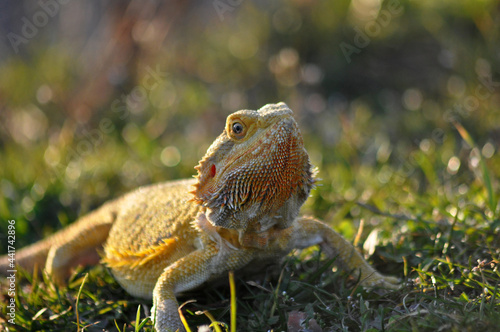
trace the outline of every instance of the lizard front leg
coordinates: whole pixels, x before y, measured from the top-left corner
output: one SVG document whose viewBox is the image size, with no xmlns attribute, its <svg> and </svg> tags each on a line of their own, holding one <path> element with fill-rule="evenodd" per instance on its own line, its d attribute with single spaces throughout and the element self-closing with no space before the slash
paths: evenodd
<svg viewBox="0 0 500 332">
<path fill-rule="evenodd" d="M 229 247 L 223 242 L 214 242 L 202 249 L 197 250 L 180 259 L 166 268 L 159 277 L 153 291 L 153 305 L 152 314 L 155 327 L 158 332 L 164 332 L 185 331 L 180 319 L 178 312 L 178 304 L 175 295 L 180 292 L 194 288 L 211 279 L 217 276 L 223 276 L 227 271 L 238 269 L 248 264 L 254 257 L 253 250 L 237 249 Z"/>
<path fill-rule="evenodd" d="M 284 230 L 274 243 L 280 247 L 287 246 L 290 250 L 294 248 L 306 248 L 310 246 L 318 244 L 328 256 L 337 258 L 336 262 L 343 268 L 347 270 L 359 274 L 361 285 L 365 287 L 371 287 L 375 286 L 390 289 L 395 289 L 399 288 L 399 280 L 396 278 L 382 275 L 366 262 L 360 253 L 355 249 L 353 245 L 327 225 L 313 218 L 302 217 L 295 222 L 294 226 Z"/>
</svg>

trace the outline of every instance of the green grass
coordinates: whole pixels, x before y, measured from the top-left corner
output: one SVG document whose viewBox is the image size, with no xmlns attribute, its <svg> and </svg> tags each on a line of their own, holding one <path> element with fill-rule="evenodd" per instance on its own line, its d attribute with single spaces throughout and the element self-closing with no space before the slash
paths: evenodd
<svg viewBox="0 0 500 332">
<path fill-rule="evenodd" d="M 487 230 L 465 232 L 455 225 L 454 233 L 441 240 L 429 237 L 429 232 L 440 234 L 439 228 L 418 222 L 408 228 L 408 232 L 399 234 L 395 246 L 389 245 L 377 248 L 376 257 L 403 270 L 403 264 L 392 261 L 395 253 L 408 252 L 407 261 L 419 260 L 404 278 L 404 286 L 402 290 L 382 294 L 364 291 L 356 286 L 356 280 L 351 280 L 345 272 L 330 272 L 333 261 L 323 261 L 318 250 L 313 249 L 297 253 L 289 257 L 282 267 L 279 277 L 263 282 L 267 278 L 245 280 L 237 275 L 238 331 L 287 331 L 288 316 L 296 310 L 305 313 L 306 321 L 313 319 L 321 326 L 340 331 L 356 330 L 365 331 L 434 331 L 438 329 L 449 331 L 462 331 L 480 328 L 485 331 L 494 331 L 500 322 L 500 296 L 498 264 L 487 252 L 488 247 L 498 247 L 498 237 L 493 241 Z M 50 280 L 34 280 L 27 276 L 17 298 L 18 308 L 15 327 L 7 325 L 13 331 L 43 330 L 47 331 L 66 330 L 71 327 L 89 331 L 118 328 L 122 331 L 135 331 L 140 324 L 144 331 L 151 331 L 151 323 L 143 318 L 146 314 L 138 312 L 138 306 L 150 309 L 150 302 L 137 300 L 124 293 L 101 266 L 89 272 L 81 271 L 72 278 L 67 289 L 60 289 L 51 284 Z M 219 320 L 230 324 L 228 285 L 220 285 L 216 288 L 193 292 L 181 298 L 181 302 L 192 298 L 200 301 L 184 306 L 186 320 L 193 326 L 210 323 L 207 318 L 195 312 L 208 310 Z M 417 242 L 423 245 L 418 253 L 413 246 Z M 450 250 L 445 255 L 441 252 L 447 243 Z M 473 261 L 471 257 L 482 257 L 482 262 Z M 379 270 L 386 270 L 379 264 Z M 470 242 L 463 239 L 470 238 Z"/>
<path fill-rule="evenodd" d="M 381 125 L 376 121 L 359 121 L 341 129 L 342 137 L 333 149 L 315 143 L 314 135 L 306 135 L 306 144 L 320 170 L 320 183 L 302 210 L 325 220 L 351 240 L 355 238 L 360 249 L 368 253 L 370 262 L 381 272 L 402 278 L 402 290 L 385 293 L 369 292 L 358 287 L 346 271 L 331 271 L 334 262 L 325 261 L 317 248 L 294 253 L 273 273 L 247 278 L 236 273 L 237 314 L 237 331 L 284 331 L 299 317 L 318 325 L 325 331 L 495 331 L 500 323 L 500 223 L 498 205 L 494 200 L 498 197 L 499 155 L 477 157 L 479 149 L 475 143 L 463 144 L 470 136 L 462 127 L 459 134 L 451 129 L 442 145 L 431 141 L 402 152 L 397 152 L 398 145 L 391 145 L 394 157 L 367 162 L 362 160 L 369 152 L 370 140 L 353 136 Z M 1 211 L 5 221 L 12 217 L 16 219 L 19 248 L 67 224 L 109 197 L 141 183 L 119 181 L 113 170 L 121 172 L 117 165 L 125 164 L 131 147 L 110 136 L 96 152 L 80 161 L 80 179 L 74 181 L 66 175 L 52 180 L 43 177 L 49 167 L 43 161 L 44 155 L 38 146 L 31 147 L 29 159 L 38 160 L 38 170 L 27 164 L 24 179 L 12 175 L 27 156 L 8 148 L 1 152 L 9 161 L 1 184 L 8 194 L 2 198 Z M 50 282 L 22 273 L 18 273 L 16 325 L 2 323 L 10 331 L 65 331 L 71 329 L 85 331 L 118 330 L 122 331 L 153 330 L 149 318 L 151 301 L 135 299 L 122 290 L 103 266 L 76 271 L 66 288 L 58 288 Z M 217 320 L 229 325 L 231 321 L 229 283 L 223 282 L 219 286 L 192 291 L 180 298 L 180 302 L 197 300 L 184 306 L 184 316 L 194 332 L 198 325 L 210 324 L 210 319 L 200 312 L 208 311 Z M 139 169 L 151 170 L 146 181 L 154 182 L 162 168 L 148 166 L 149 159 L 134 154 L 131 158 Z M 454 156 L 461 162 L 459 170 L 450 170 L 448 161 Z M 103 196 L 101 183 L 108 179 L 110 188 Z M 109 159 L 108 155 L 113 148 L 115 158 L 108 163 L 96 162 Z M 0 314 L 5 320 L 7 309 L 4 305 Z M 474 166 L 470 164 L 473 158 L 481 158 Z M 5 290 L 1 292 L 5 303 L 8 299 Z M 358 235 L 358 228 L 362 220 L 364 227 Z"/>
<path fill-rule="evenodd" d="M 405 151 L 398 151 L 398 144 L 391 145 L 393 156 L 367 162 L 362 160 L 370 153 L 370 140 L 356 135 L 380 127 L 383 121 L 363 121 L 359 119 L 341 129 L 342 136 L 334 148 L 314 144 L 316 138 L 310 134 L 305 137 L 306 144 L 320 170 L 320 183 L 302 210 L 325 220 L 351 240 L 356 237 L 357 245 L 368 254 L 370 262 L 383 273 L 400 277 L 404 287 L 400 290 L 386 293 L 368 292 L 358 287 L 346 271 L 331 271 L 334 262 L 325 261 L 317 248 L 295 252 L 273 273 L 247 278 L 236 273 L 237 331 L 285 331 L 298 317 L 319 325 L 323 330 L 348 331 L 495 331 L 500 323 L 500 222 L 497 198 L 500 156 L 496 153 L 487 158 L 478 154 L 479 148 L 469 139 L 470 135 L 463 127 L 459 134 L 451 129 L 442 145 L 431 141 Z M 38 170 L 28 164 L 23 179 L 12 175 L 27 156 L 8 147 L 1 153 L 10 159 L 1 184 L 8 194 L 2 198 L 1 212 L 5 220 L 16 218 L 19 248 L 67 224 L 109 197 L 136 185 L 140 178 L 123 182 L 112 171 L 122 172 L 118 166 L 131 158 L 139 169 L 149 170 L 147 181 L 155 182 L 163 168 L 147 166 L 151 159 L 134 154 L 130 157 L 127 153 L 132 148 L 111 135 L 96 152 L 80 160 L 80 178 L 75 181 L 67 175 L 50 179 L 44 177 L 49 167 L 43 161 L 44 155 L 38 146 L 31 147 L 29 159 L 38 160 Z M 125 331 L 151 331 L 150 302 L 133 298 L 120 288 L 103 266 L 76 271 L 66 288 L 58 288 L 49 281 L 22 273 L 18 273 L 16 325 L 2 323 L 10 331 L 65 331 L 69 328 L 84 331 L 116 330 Z M 190 292 L 180 298 L 180 302 L 196 300 L 184 306 L 184 316 L 194 332 L 198 325 L 210 324 L 210 319 L 201 312 L 208 312 L 217 320 L 229 325 L 231 321 L 229 283 L 223 282 L 216 286 Z M 461 162 L 458 170 L 451 170 L 448 162 L 454 155 Z M 101 183 L 108 179 L 110 188 L 103 196 Z M 113 148 L 115 158 L 108 163 L 98 163 L 106 159 Z M 0 314 L 5 320 L 7 309 L 4 305 Z M 473 158 L 481 158 L 474 166 L 470 164 Z M 179 172 L 190 172 L 181 166 Z M 2 291 L 5 303 L 9 297 Z M 362 220 L 363 230 L 357 232 Z"/>
<path fill-rule="evenodd" d="M 63 10 L 57 15 L 79 12 L 107 16 L 110 26 L 80 17 L 81 30 L 62 31 L 55 18 L 16 54 L 0 56 L 0 254 L 5 254 L 8 220 L 16 220 L 16 249 L 44 238 L 107 201 L 141 185 L 192 176 L 196 164 L 223 128 L 226 115 L 240 108 L 255 109 L 269 102 L 285 101 L 293 109 L 313 164 L 319 168 L 319 184 L 301 211 L 325 221 L 357 246 L 380 272 L 402 278 L 402 289 L 386 293 L 362 290 L 346 271 L 340 271 L 315 248 L 295 252 L 273 270 L 251 277 L 236 271 L 237 331 L 284 331 L 303 318 L 314 332 L 317 325 L 325 331 L 497 331 L 500 324 L 500 192 L 498 39 L 500 9 L 494 0 L 446 2 L 382 1 L 382 9 L 389 10 L 392 3 L 401 4 L 402 10 L 347 63 L 339 47 L 342 42 L 355 44 L 356 29 L 365 27 L 347 1 L 283 1 L 261 6 L 245 0 L 221 21 L 213 8 L 179 7 L 177 22 L 167 15 L 171 8 L 148 9 L 155 18 L 135 21 L 115 5 L 98 10 L 90 6 L 77 11 Z M 134 298 L 125 293 L 103 266 L 78 269 L 64 288 L 58 288 L 45 278 L 17 272 L 16 326 L 3 322 L 1 326 L 11 331 L 152 331 L 151 302 Z M 185 318 L 193 330 L 212 319 L 231 326 L 230 283 L 224 280 L 216 285 L 192 291 L 180 297 Z M 142 81 L 156 68 L 161 74 L 156 86 L 147 90 Z M 14 23 L 33 17 L 33 13 L 9 13 Z M 9 301 L 7 283 L 2 277 L 1 303 Z M 477 101 L 472 111 L 464 111 L 467 100 Z M 0 319 L 8 319 L 6 306 L 0 307 Z M 132 28 L 133 38 L 122 31 L 123 26 Z M 74 18 L 66 15 L 61 22 L 72 22 Z M 110 34 L 116 39 L 100 44 Z M 101 44 L 102 50 L 86 49 Z"/>
<path fill-rule="evenodd" d="M 473 331 L 477 329 L 494 332 L 500 324 L 500 272 L 498 268 L 500 252 L 500 220 L 489 211 L 486 203 L 482 206 L 472 203 L 476 196 L 482 193 L 481 187 L 473 187 L 457 202 L 429 194 L 391 212 L 377 208 L 373 203 L 353 204 L 349 202 L 339 203 L 336 209 L 341 210 L 346 206 L 365 222 L 363 238 L 375 230 L 381 228 L 371 261 L 380 271 L 403 278 L 403 286 L 401 290 L 386 293 L 368 292 L 356 286 L 358 281 L 351 279 L 346 271 L 330 271 L 335 261 L 325 261 L 317 248 L 294 253 L 273 273 L 245 279 L 236 273 L 237 315 L 238 331 L 286 331 L 290 317 L 300 312 L 308 323 L 312 319 L 326 330 L 345 331 Z M 62 331 L 72 328 L 87 331 L 109 330 L 135 331 L 139 325 L 143 331 L 152 331 L 151 322 L 146 319 L 151 305 L 149 301 L 137 300 L 126 294 L 102 266 L 78 271 L 70 280 L 68 288 L 58 288 L 48 280 L 33 279 L 31 275 L 19 275 L 18 286 L 16 326 L 5 325 L 11 331 Z M 191 292 L 180 298 L 181 302 L 193 299 L 198 301 L 184 306 L 184 315 L 193 330 L 199 324 L 210 324 L 210 319 L 197 312 L 209 311 L 217 321 L 230 322 L 230 298 L 228 282 L 222 282 L 219 286 Z M 315 197 L 309 205 L 318 204 Z M 341 220 L 350 220 L 346 215 Z"/>
</svg>

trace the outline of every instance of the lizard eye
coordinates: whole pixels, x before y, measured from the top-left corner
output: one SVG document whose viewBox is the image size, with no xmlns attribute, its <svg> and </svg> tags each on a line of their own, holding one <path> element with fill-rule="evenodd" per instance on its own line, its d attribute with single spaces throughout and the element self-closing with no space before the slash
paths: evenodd
<svg viewBox="0 0 500 332">
<path fill-rule="evenodd" d="M 241 123 L 237 122 L 235 122 L 234 124 L 233 122 L 232 129 L 234 134 L 238 135 L 242 133 L 244 129 L 243 125 Z"/>
<path fill-rule="evenodd" d="M 230 134 L 233 138 L 237 139 L 241 139 L 242 138 L 246 135 L 247 129 L 245 125 L 242 122 L 236 121 L 230 125 Z"/>
</svg>

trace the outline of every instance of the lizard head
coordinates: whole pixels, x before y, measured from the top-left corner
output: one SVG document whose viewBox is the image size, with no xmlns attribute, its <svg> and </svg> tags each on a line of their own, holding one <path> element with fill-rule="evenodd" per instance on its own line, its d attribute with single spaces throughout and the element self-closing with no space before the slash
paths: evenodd
<svg viewBox="0 0 500 332">
<path fill-rule="evenodd" d="M 312 167 L 296 122 L 293 118 L 293 113 L 285 103 L 266 105 L 257 111 L 249 110 L 241 110 L 228 116 L 224 131 L 209 148 L 206 154 L 195 168 L 198 172 L 194 193 L 194 201 L 208 208 L 207 218 L 213 225 L 243 231 L 251 228 L 257 231 L 264 230 L 276 225 L 287 228 L 297 216 L 300 208 L 309 195 L 314 183 Z"/>
</svg>

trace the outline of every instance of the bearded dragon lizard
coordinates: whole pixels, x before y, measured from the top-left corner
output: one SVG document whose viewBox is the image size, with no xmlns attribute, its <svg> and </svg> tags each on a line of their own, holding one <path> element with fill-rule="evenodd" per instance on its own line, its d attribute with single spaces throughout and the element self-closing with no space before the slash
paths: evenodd
<svg viewBox="0 0 500 332">
<path fill-rule="evenodd" d="M 152 317 L 157 331 L 184 331 L 178 312 L 177 294 L 226 275 L 228 271 L 242 268 L 248 265 L 281 258 L 295 248 L 304 248 L 318 244 L 344 268 L 357 274 L 364 287 L 378 286 L 392 289 L 397 288 L 398 279 L 380 274 L 366 262 L 353 246 L 326 224 L 311 217 L 299 217 L 299 210 L 315 184 L 314 173 L 293 113 L 284 103 L 266 105 L 258 110 L 241 110 L 228 116 L 224 130 L 211 146 L 196 168 L 198 174 L 194 179 L 169 182 L 143 187 L 121 197 L 82 217 L 73 224 L 49 237 L 17 252 L 17 264 L 31 270 L 35 265 L 45 266 L 45 270 L 56 282 L 63 283 L 73 265 L 80 263 L 98 263 L 97 249 L 103 247 L 102 261 L 109 267 L 119 284 L 132 295 L 153 300 Z M 7 256 L 0 258 L 0 271 L 7 270 Z"/>
</svg>

